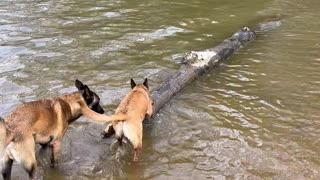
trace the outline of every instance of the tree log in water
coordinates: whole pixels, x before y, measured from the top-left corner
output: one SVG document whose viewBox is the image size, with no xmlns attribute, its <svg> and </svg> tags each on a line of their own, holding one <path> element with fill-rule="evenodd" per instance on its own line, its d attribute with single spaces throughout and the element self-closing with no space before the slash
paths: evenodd
<svg viewBox="0 0 320 180">
<path fill-rule="evenodd" d="M 263 23 L 252 29 L 252 30 L 246 27 L 242 29 L 234 34 L 229 38 L 225 40 L 217 46 L 201 51 L 192 51 L 186 54 L 181 65 L 180 69 L 175 73 L 169 77 L 161 84 L 153 90 L 151 95 L 153 100 L 153 114 L 155 114 L 172 98 L 189 82 L 211 69 L 216 65 L 222 61 L 230 57 L 234 52 L 250 42 L 252 42 L 256 37 L 256 32 L 265 32 L 270 30 L 280 25 L 280 21 L 273 21 L 271 22 Z"/>
</svg>

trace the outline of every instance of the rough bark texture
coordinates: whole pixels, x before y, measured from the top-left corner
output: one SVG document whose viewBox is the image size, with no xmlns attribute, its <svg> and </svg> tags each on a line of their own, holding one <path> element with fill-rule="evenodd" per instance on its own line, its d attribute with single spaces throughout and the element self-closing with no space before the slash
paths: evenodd
<svg viewBox="0 0 320 180">
<path fill-rule="evenodd" d="M 193 80 L 197 77 L 203 74 L 219 63 L 223 60 L 229 58 L 234 52 L 250 42 L 252 42 L 256 37 L 256 32 L 265 32 L 270 30 L 280 25 L 280 21 L 274 21 L 260 24 L 252 30 L 246 27 L 242 29 L 234 34 L 229 38 L 225 40 L 217 46 L 201 51 L 192 51 L 186 54 L 179 70 L 168 78 L 155 89 L 153 90 L 151 95 L 154 103 L 153 108 L 153 114 L 155 114 L 174 96 L 189 82 Z"/>
</svg>

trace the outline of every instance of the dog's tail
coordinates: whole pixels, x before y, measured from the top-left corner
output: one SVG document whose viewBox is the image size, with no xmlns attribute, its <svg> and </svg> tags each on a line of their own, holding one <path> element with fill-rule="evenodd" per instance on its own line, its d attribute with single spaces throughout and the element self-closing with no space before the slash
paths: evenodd
<svg viewBox="0 0 320 180">
<path fill-rule="evenodd" d="M 113 121 L 123 121 L 127 120 L 127 115 L 120 113 L 122 114 L 116 114 L 109 116 L 108 120 Z"/>
<path fill-rule="evenodd" d="M 93 111 L 86 105 L 82 105 L 82 113 L 84 116 L 97 123 L 104 123 L 112 121 L 125 121 L 127 118 L 127 116 L 123 114 L 120 114 L 108 116 L 106 115 L 97 113 Z"/>
</svg>

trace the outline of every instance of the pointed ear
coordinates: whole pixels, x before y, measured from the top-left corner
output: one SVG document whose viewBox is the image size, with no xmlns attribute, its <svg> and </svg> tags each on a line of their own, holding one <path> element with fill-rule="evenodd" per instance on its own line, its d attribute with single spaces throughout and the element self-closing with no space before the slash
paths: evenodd
<svg viewBox="0 0 320 180">
<path fill-rule="evenodd" d="M 98 96 L 94 93 L 93 94 L 93 100 L 91 104 L 92 105 L 88 107 L 90 107 L 91 110 L 93 106 L 94 105 L 98 104 L 100 100 Z"/>
<path fill-rule="evenodd" d="M 148 79 L 146 77 L 143 83 L 143 84 L 147 89 L 149 89 L 148 84 Z"/>
<path fill-rule="evenodd" d="M 88 96 L 89 98 L 91 93 L 91 92 L 87 85 L 85 85 L 84 88 L 84 95 Z"/>
<path fill-rule="evenodd" d="M 80 80 L 76 79 L 75 81 L 75 85 L 78 89 L 79 90 L 83 90 L 84 86 L 82 82 Z"/>
<path fill-rule="evenodd" d="M 136 85 L 136 84 L 132 78 L 130 84 L 131 82 L 131 88 L 133 89 Z"/>
</svg>

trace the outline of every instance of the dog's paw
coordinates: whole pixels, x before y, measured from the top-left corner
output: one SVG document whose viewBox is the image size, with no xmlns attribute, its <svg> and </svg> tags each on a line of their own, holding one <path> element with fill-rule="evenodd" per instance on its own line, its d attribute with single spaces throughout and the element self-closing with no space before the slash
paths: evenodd
<svg viewBox="0 0 320 180">
<path fill-rule="evenodd" d="M 135 154 L 134 153 L 133 162 L 135 162 L 135 163 L 139 161 L 139 159 L 137 155 Z"/>
<path fill-rule="evenodd" d="M 100 134 L 101 138 L 104 139 L 108 138 L 113 134 L 109 133 L 108 133 L 104 131 L 101 133 Z"/>
<path fill-rule="evenodd" d="M 102 139 L 107 138 L 106 135 L 107 133 L 103 131 L 104 132 L 100 133 L 100 136 Z"/>
<path fill-rule="evenodd" d="M 146 114 L 144 119 L 147 120 L 151 120 L 152 119 L 152 115 L 148 114 Z"/>
<path fill-rule="evenodd" d="M 56 168 L 57 165 L 57 161 L 52 159 L 51 158 L 50 164 L 50 168 Z"/>
</svg>

